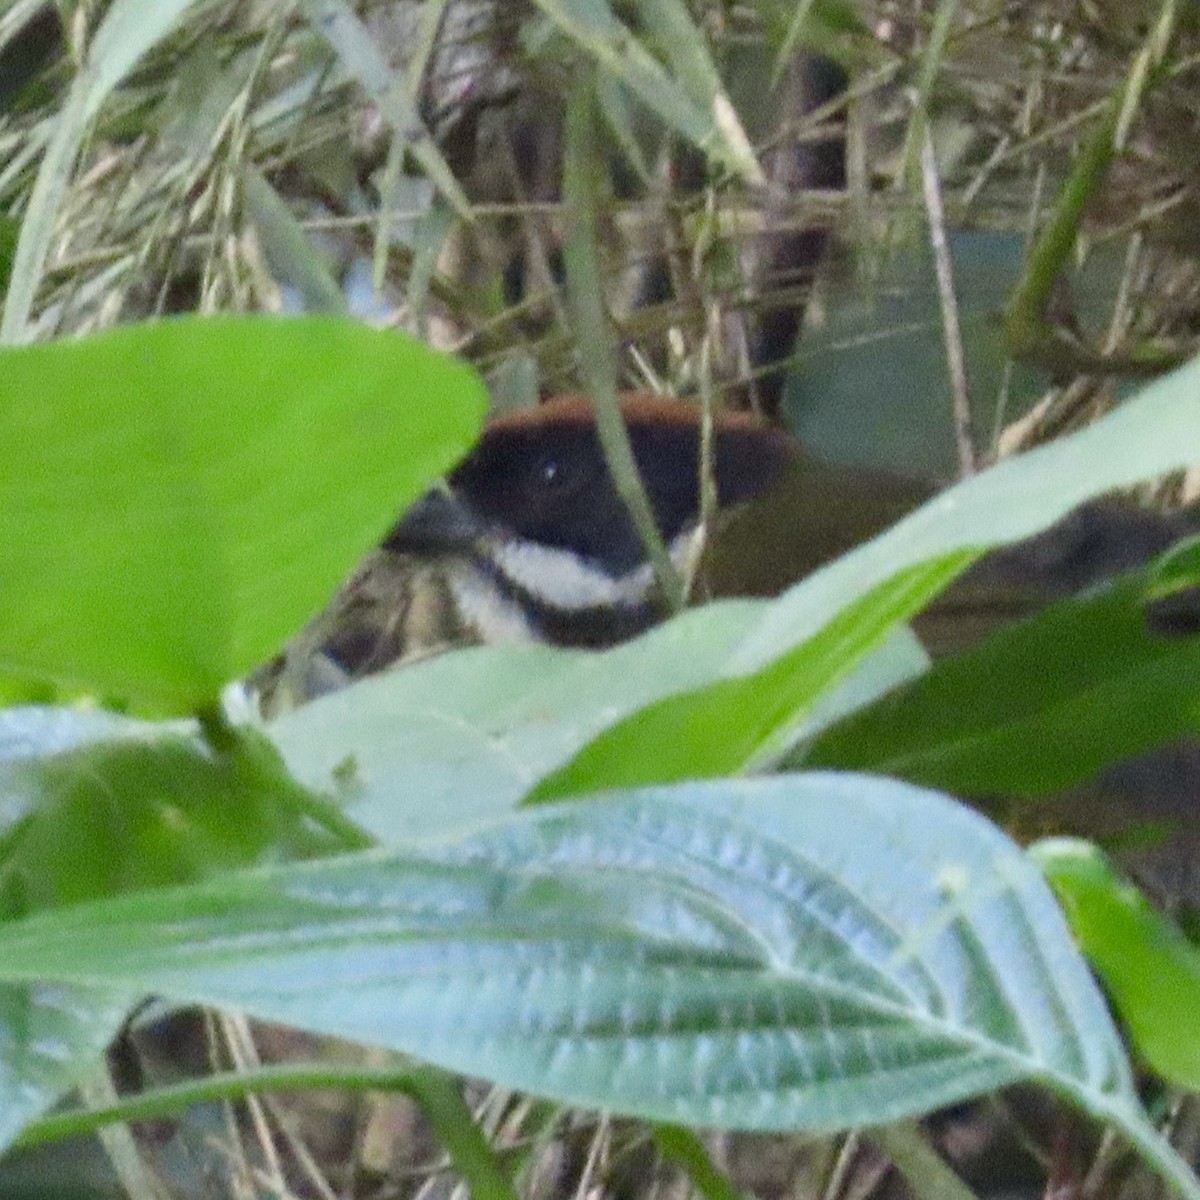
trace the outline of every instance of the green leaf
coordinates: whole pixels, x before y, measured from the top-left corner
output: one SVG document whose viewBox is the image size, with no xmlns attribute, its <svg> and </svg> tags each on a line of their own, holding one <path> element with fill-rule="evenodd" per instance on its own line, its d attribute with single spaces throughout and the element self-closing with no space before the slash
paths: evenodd
<svg viewBox="0 0 1200 1200">
<path fill-rule="evenodd" d="M 789 372 L 784 400 L 790 429 L 815 453 L 834 462 L 871 465 L 926 478 L 953 478 L 960 471 L 953 426 L 953 390 L 945 356 L 945 336 L 932 250 L 923 245 L 896 249 L 878 268 L 877 276 L 866 282 L 859 273 L 831 279 L 832 294 L 816 321 L 806 323 L 800 345 L 801 361 Z M 1001 412 L 1011 422 L 1045 389 L 1037 372 L 1011 362 L 998 316 L 1022 272 L 1025 244 L 1023 236 L 989 231 L 962 231 L 950 234 L 955 290 L 972 399 L 973 439 L 984 450 Z"/>
<path fill-rule="evenodd" d="M 108 713 L 42 708 L 0 712 L 0 916 L 9 921 L 36 911 L 117 894 L 205 879 L 236 867 L 335 852 L 345 844 L 310 819 L 311 806 L 297 802 L 299 789 L 280 773 L 271 774 L 269 758 L 253 759 L 254 742 L 246 742 L 244 753 L 215 755 L 201 745 L 188 725 L 153 725 Z M 91 1072 L 133 1003 L 144 995 L 138 988 L 0 984 L 0 1096 L 0 1141 L 9 1142 L 23 1125 Z M 6 1034 L 22 1030 L 16 1043 Z"/>
<path fill-rule="evenodd" d="M 244 164 L 242 170 L 242 193 L 247 212 L 256 227 L 267 264 L 276 282 L 293 287 L 301 298 L 305 311 L 343 316 L 348 312 L 347 299 L 326 264 L 317 253 L 298 222 L 280 196 L 262 174 L 250 164 Z"/>
<path fill-rule="evenodd" d="M 240 875 L 192 887 L 83 905 L 0 926 L 0 979 L 139 989 L 172 998 L 233 1006 L 255 1016 L 413 1053 L 432 1063 L 568 1102 L 680 1123 L 752 1129 L 828 1129 L 894 1120 L 1023 1078 L 1039 1079 L 1120 1126 L 1190 1196 L 1200 1188 L 1141 1115 L 1119 1037 L 1040 874 L 1013 843 L 979 817 L 943 797 L 881 778 L 813 775 L 641 791 L 509 816 L 474 836 Z"/>
<path fill-rule="evenodd" d="M 598 733 L 640 707 L 728 676 L 734 667 L 745 674 L 739 648 L 774 611 L 769 601 L 723 601 L 688 611 L 631 642 L 603 651 L 569 651 L 542 645 L 518 644 L 465 649 L 371 677 L 277 718 L 266 728 L 294 776 L 314 792 L 338 795 L 348 816 L 384 845 L 422 836 L 443 836 L 463 825 L 470 827 L 513 810 L 539 778 L 564 765 Z M 874 655 L 815 707 L 812 720 L 833 719 L 851 706 L 864 703 L 923 667 L 925 660 L 911 636 L 894 636 L 888 647 Z"/>
<path fill-rule="evenodd" d="M 504 645 L 466 649 L 375 676 L 323 697 L 270 723 L 268 731 L 294 776 L 315 791 L 341 794 L 348 814 L 385 845 L 423 836 L 443 836 L 465 824 L 470 827 L 510 812 L 539 777 L 564 763 L 584 744 L 620 716 L 672 692 L 685 690 L 720 676 L 743 640 L 771 607 L 762 601 L 728 601 L 695 609 L 633 641 L 602 652 L 568 651 L 542 645 Z"/>
<path fill-rule="evenodd" d="M 27 706 L 0 710 L 0 770 L 8 771 L 21 761 L 53 756 L 108 740 L 156 736 L 166 731 L 176 734 L 182 731 L 183 726 L 169 726 L 138 720 L 103 709 Z M 3 828 L 26 811 L 26 805 L 22 802 L 14 809 L 6 809 L 0 819 Z"/>
<path fill-rule="evenodd" d="M 565 766 L 541 779 L 526 798 L 536 803 L 607 788 L 720 776 L 743 771 L 786 749 L 801 723 L 827 691 L 881 643 L 898 622 L 906 620 L 959 573 L 972 556 L 959 554 L 904 570 L 836 615 L 821 631 L 755 672 L 718 680 L 690 692 L 672 695 L 623 719 L 586 746 Z"/>
<path fill-rule="evenodd" d="M 607 786 L 724 774 L 783 752 L 791 738 L 816 731 L 801 724 L 822 689 L 841 678 L 896 623 L 910 617 L 986 548 L 1027 538 L 1059 520 L 1081 502 L 1096 495 L 1188 464 L 1193 429 L 1200 426 L 1200 359 L 1147 387 L 1138 398 L 1086 430 L 998 465 L 952 487 L 883 534 L 818 571 L 779 598 L 721 672 L 728 677 L 759 671 L 755 685 L 716 680 L 708 690 L 664 702 L 654 711 L 625 717 L 581 752 L 577 761 L 534 791 L 539 799 Z M 808 637 L 814 640 L 811 649 L 797 645 Z"/>
<path fill-rule="evenodd" d="M 814 575 L 772 603 L 714 604 L 683 615 L 626 646 L 595 654 L 564 653 L 541 647 L 493 647 L 451 654 L 321 700 L 273 725 L 272 733 L 291 769 L 313 789 L 329 791 L 343 784 L 353 816 L 385 843 L 414 830 L 436 833 L 441 813 L 459 788 L 475 798 L 474 820 L 506 811 L 544 775 L 561 770 L 586 744 L 616 725 L 612 753 L 597 747 L 589 786 L 600 786 L 610 767 L 624 781 L 668 767 L 692 775 L 706 762 L 718 768 L 775 753 L 793 736 L 809 736 L 856 705 L 862 706 L 920 666 L 910 646 L 885 674 L 867 663 L 845 692 L 813 696 L 845 673 L 849 658 L 878 643 L 880 625 L 918 604 L 941 581 L 935 573 L 918 590 L 906 590 L 903 578 L 880 590 L 878 610 L 867 600 L 810 650 L 794 650 L 844 609 L 909 565 L 948 549 L 967 562 L 976 544 L 1019 540 L 1048 525 L 1093 493 L 1178 464 L 1191 451 L 1185 430 L 1200 418 L 1194 365 L 1151 387 L 1143 398 L 1091 430 L 977 476 L 940 497 L 887 534 Z M 692 718 L 706 722 L 712 744 L 688 725 Z M 651 704 L 660 706 L 639 722 L 630 714 Z M 770 679 L 774 692 L 758 696 L 756 685 Z M 776 669 L 769 666 L 786 653 L 795 657 Z"/>
<path fill-rule="evenodd" d="M 598 109 L 594 85 L 595 73 L 580 73 L 571 86 L 567 99 L 564 141 L 563 182 L 567 223 L 564 257 L 568 293 L 577 334 L 581 377 L 591 398 L 598 438 L 615 488 L 640 539 L 653 570 L 656 585 L 673 612 L 683 608 L 685 586 L 654 517 L 646 487 L 637 468 L 629 435 L 620 413 L 614 342 L 610 320 L 604 304 L 599 251 L 600 208 L 609 181 L 598 139 Z"/>
<path fill-rule="evenodd" d="M 755 0 L 754 7 L 765 28 L 767 39 L 776 53 L 777 64 L 781 64 L 799 49 L 813 51 L 836 59 L 856 62 L 865 57 L 869 63 L 872 49 L 878 45 L 852 0 Z M 772 78 L 781 73 L 782 65 L 775 65 Z"/>
<path fill-rule="evenodd" d="M 788 375 L 784 401 L 789 427 L 814 453 L 831 462 L 881 467 L 915 478 L 955 478 L 961 469 L 955 443 L 953 387 L 946 361 L 945 336 L 933 251 L 923 235 L 920 243 L 902 245 L 855 272 L 829 272 L 820 309 L 807 315 L 796 364 Z M 1018 232 L 958 228 L 947 232 L 962 343 L 970 387 L 973 443 L 983 456 L 991 453 L 998 430 L 1019 420 L 1046 390 L 1046 374 L 1027 363 L 1013 360 L 1000 316 L 1022 276 L 1027 256 L 1026 237 Z M 1129 252 L 1125 241 L 1114 239 L 1090 250 L 1086 261 L 1067 276 L 1078 319 L 1087 333 L 1101 340 L 1111 318 L 1111 300 L 1119 291 Z"/>
<path fill-rule="evenodd" d="M 414 92 L 402 71 L 391 65 L 351 6 L 342 0 L 306 0 L 305 5 L 314 28 L 326 38 L 346 70 L 376 106 L 380 117 L 391 126 L 394 137 L 401 138 L 430 181 L 434 183 L 458 215 L 470 224 L 474 219 L 471 203 L 429 131 L 413 98 Z"/>
<path fill-rule="evenodd" d="M 19 234 L 20 225 L 16 219 L 6 215 L 0 215 L 0 290 L 7 290 Z"/>
<path fill-rule="evenodd" d="M 696 23 L 684 0 L 638 0 L 637 7 L 643 24 L 654 39 L 657 48 L 670 64 L 673 74 L 698 110 L 711 114 L 719 141 L 715 156 L 726 159 L 747 182 L 765 184 L 766 180 L 737 112 L 726 91 L 709 50 L 709 40 Z"/>
<path fill-rule="evenodd" d="M 300 319 L 181 319 L 122 329 L 75 342 L 10 349 L 0 355 L 0 515 L 4 536 L 0 540 L 0 669 L 173 710 L 196 710 L 210 703 L 222 685 L 265 659 L 316 609 L 409 502 L 463 453 L 477 434 L 484 405 L 483 390 L 468 368 L 399 334 L 317 317 Z"/>
<path fill-rule="evenodd" d="M 27 1124 L 99 1066 L 105 1048 L 119 1030 L 131 1008 L 140 998 L 140 993 L 112 987 L 71 986 L 46 983 L 0 983 L 0 1029 L 3 1033 L 0 1063 L 0 1146 L 8 1146 Z"/>
<path fill-rule="evenodd" d="M 48 757 L 26 758 L 0 763 L 0 797 L 4 818 L 0 841 L 0 912 L 6 917 L 125 892 L 192 881 L 248 864 L 329 853 L 344 848 L 326 833 L 313 828 L 289 789 L 240 769 L 240 760 L 211 756 L 196 738 L 159 730 L 156 736 L 102 742 Z"/>
<path fill-rule="evenodd" d="M 242 866 L 336 853 L 347 848 L 340 822 L 328 827 L 325 804 L 288 778 L 273 747 L 255 730 L 226 730 L 220 750 L 201 740 L 195 722 L 150 723 L 107 712 L 31 707 L 0 711 L 0 919 L 13 919 L 35 911 L 125 892 L 194 881 Z M 352 849 L 370 843 L 357 837 Z"/>
<path fill-rule="evenodd" d="M 1162 637 L 1148 621 L 1147 602 L 1161 568 L 1121 579 L 1098 593 L 1060 601 L 1029 621 L 998 633 L 974 650 L 937 664 L 930 672 L 824 732 L 805 759 L 807 765 L 877 771 L 965 795 L 1046 796 L 1088 779 L 1100 768 L 1195 731 L 1200 720 L 1200 637 Z"/>
<path fill-rule="evenodd" d="M 1200 951 L 1131 884 L 1120 876 L 1094 844 L 1072 839 L 1049 839 L 1032 846 L 1029 854 L 1047 876 L 1064 905 L 1071 928 L 1098 973 L 1139 1054 L 1159 1075 L 1188 1090 L 1200 1089 Z"/>
</svg>

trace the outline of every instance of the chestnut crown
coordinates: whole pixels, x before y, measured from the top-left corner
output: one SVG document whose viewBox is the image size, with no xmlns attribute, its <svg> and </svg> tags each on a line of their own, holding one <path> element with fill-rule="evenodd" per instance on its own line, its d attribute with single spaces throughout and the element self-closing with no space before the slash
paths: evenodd
<svg viewBox="0 0 1200 1200">
<path fill-rule="evenodd" d="M 435 525 L 441 535 L 467 540 L 471 535 L 508 538 L 571 554 L 618 577 L 635 569 L 645 561 L 644 547 L 609 474 L 590 405 L 582 398 L 568 397 L 491 421 L 479 445 L 448 479 L 454 500 L 466 511 L 451 516 L 444 506 L 436 523 L 418 510 L 400 522 L 386 543 L 391 549 L 429 548 Z M 702 437 L 698 411 L 685 403 L 642 396 L 625 396 L 621 403 L 634 455 L 661 535 L 668 544 L 693 527 L 700 515 Z M 713 467 L 718 503 L 722 507 L 754 499 L 774 485 L 798 452 L 790 437 L 744 416 L 723 414 L 714 424 Z"/>
</svg>

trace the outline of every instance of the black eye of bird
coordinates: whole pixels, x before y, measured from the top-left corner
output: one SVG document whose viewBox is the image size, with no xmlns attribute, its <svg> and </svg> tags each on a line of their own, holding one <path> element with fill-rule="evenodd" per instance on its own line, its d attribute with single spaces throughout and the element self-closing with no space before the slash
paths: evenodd
<svg viewBox="0 0 1200 1200">
<path fill-rule="evenodd" d="M 548 453 L 537 458 L 531 465 L 530 487 L 533 493 L 546 498 L 553 497 L 556 503 L 561 501 L 564 496 L 573 493 L 577 487 L 585 483 L 589 473 L 587 465 L 577 461 L 569 454 L 565 456 L 559 453 Z"/>
</svg>

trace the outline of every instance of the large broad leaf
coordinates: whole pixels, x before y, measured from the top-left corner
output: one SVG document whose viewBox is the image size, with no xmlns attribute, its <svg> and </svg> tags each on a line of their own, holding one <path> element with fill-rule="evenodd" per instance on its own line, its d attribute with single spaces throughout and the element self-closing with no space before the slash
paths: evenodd
<svg viewBox="0 0 1200 1200">
<path fill-rule="evenodd" d="M 271 773 L 266 755 L 259 760 L 263 770 L 246 769 L 256 743 L 248 737 L 245 756 L 213 756 L 194 738 L 161 730 L 156 736 L 107 741 L 54 755 L 0 763 L 0 913 L 7 919 L 41 909 L 129 891 L 201 879 L 246 864 L 328 854 L 346 847 L 329 831 L 315 828 L 282 770 Z"/>
<path fill-rule="evenodd" d="M 141 993 L 115 987 L 17 983 L 0 983 L 0 1116 L 0 1147 L 10 1144 L 28 1123 L 46 1110 L 57 1099 L 98 1068 L 105 1048 L 117 1033 Z"/>
<path fill-rule="evenodd" d="M 954 429 L 954 394 L 946 358 L 945 334 L 933 252 L 923 239 L 879 256 L 857 272 L 829 272 L 821 300 L 806 316 L 798 362 L 788 376 L 784 402 L 791 430 L 822 459 L 888 469 L 923 478 L 954 478 L 961 470 Z M 970 388 L 971 436 L 978 454 L 991 455 L 1000 429 L 1018 422 L 1046 388 L 1044 373 L 1010 357 L 1011 349 L 1000 318 L 1025 269 L 1027 240 L 1018 232 L 955 229 L 947 232 L 962 349 Z M 1112 298 L 1119 293 L 1130 249 L 1123 239 L 1106 240 L 1090 248 L 1085 261 L 1068 272 L 1069 288 L 1086 343 L 1102 339 L 1111 319 Z M 1132 390 L 1127 382 L 1117 381 L 1118 395 Z"/>
<path fill-rule="evenodd" d="M 823 733 L 805 760 L 810 765 L 880 771 L 966 795 L 1047 795 L 1088 779 L 1101 767 L 1195 731 L 1200 725 L 1200 616 L 1195 595 L 1190 598 L 1192 636 L 1168 636 L 1158 627 L 1149 604 L 1158 598 L 1159 567 L 1119 580 L 1098 593 L 1061 601 L 1029 621 L 997 634 L 977 649 L 936 665 L 933 670 Z M 1159 609 L 1160 620 L 1172 619 L 1167 609 Z"/>
<path fill-rule="evenodd" d="M 629 793 L 511 816 L 466 839 L 247 874 L 190 888 L 79 906 L 0 926 L 0 980 L 127 988 L 241 1008 L 254 1015 L 408 1051 L 437 1064 L 571 1102 L 671 1121 L 752 1129 L 823 1129 L 887 1121 L 1032 1076 L 1119 1125 L 1193 1196 L 1200 1190 L 1141 1116 L 1119 1037 L 1039 873 L 995 827 L 943 797 L 888 780 L 816 774 Z"/>
<path fill-rule="evenodd" d="M 180 711 L 210 703 L 222 685 L 264 659 L 315 610 L 400 511 L 471 444 L 482 420 L 483 390 L 467 367 L 398 334 L 315 316 L 301 319 L 182 319 L 122 329 L 80 341 L 5 350 L 0 357 L 0 580 L 0 668 Z"/>
<path fill-rule="evenodd" d="M 474 825 L 511 811 L 538 779 L 566 761 L 585 743 L 619 717 L 662 696 L 720 675 L 742 639 L 753 629 L 769 606 L 761 601 L 729 601 L 692 610 L 636 640 L 603 652 L 568 651 L 541 645 L 512 645 L 466 649 L 379 675 L 319 699 L 272 722 L 267 729 L 294 775 L 311 789 L 340 792 L 350 814 L 385 845 L 423 836 L 442 836 L 463 824 Z"/>
<path fill-rule="evenodd" d="M 960 469 L 955 443 L 953 387 L 946 362 L 945 333 L 932 250 L 924 244 L 895 250 L 878 268 L 865 289 L 861 272 L 832 277 L 826 301 L 806 324 L 800 346 L 801 360 L 789 374 L 784 399 L 791 429 L 819 456 L 836 462 L 865 464 L 929 478 L 953 478 Z M 989 231 L 956 231 L 949 236 L 962 345 L 971 386 L 973 438 L 982 451 L 999 419 L 1013 421 L 1045 387 L 1035 372 L 1010 360 L 998 316 L 1022 273 L 1026 243 L 1022 235 Z"/>
<path fill-rule="evenodd" d="M 122 890 L 207 877 L 223 865 L 253 863 L 268 852 L 261 813 L 276 798 L 239 785 L 181 731 L 102 712 L 73 712 L 69 709 L 29 708 L 0 712 L 0 909 L 5 920 L 64 902 L 93 899 Z M 6 982 L 0 990 L 0 1091 L 8 1100 L 0 1110 L 0 1141 L 10 1142 L 28 1122 L 93 1071 L 141 991 Z M 295 834 L 311 834 L 294 813 Z M 10 1035 L 22 1030 L 16 1044 Z"/>
<path fill-rule="evenodd" d="M 736 690 L 753 689 L 757 677 L 746 675 L 739 648 L 774 611 L 768 601 L 724 601 L 689 611 L 633 641 L 602 652 L 568 651 L 537 644 L 471 648 L 377 676 L 317 700 L 272 722 L 267 731 L 297 778 L 316 791 L 338 793 L 349 815 L 385 845 L 420 836 L 437 836 L 511 811 L 541 778 L 564 766 L 594 736 L 633 711 L 738 671 L 727 683 Z M 926 660 L 912 637 L 900 635 L 890 641 L 820 703 L 830 717 L 884 693 L 924 667 Z M 828 667 L 831 658 L 816 651 L 805 658 L 813 672 Z"/>
</svg>

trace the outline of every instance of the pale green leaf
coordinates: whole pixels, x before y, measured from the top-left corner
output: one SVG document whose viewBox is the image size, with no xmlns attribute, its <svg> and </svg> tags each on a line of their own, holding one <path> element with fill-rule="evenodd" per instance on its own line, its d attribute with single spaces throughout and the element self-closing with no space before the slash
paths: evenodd
<svg viewBox="0 0 1200 1200">
<path fill-rule="evenodd" d="M 979 816 L 936 794 L 864 775 L 813 775 L 646 790 L 508 816 L 471 836 L 239 875 L 195 886 L 79 906 L 0 926 L 0 980 L 126 989 L 239 1008 L 254 1016 L 412 1053 L 437 1065 L 571 1103 L 675 1122 L 760 1130 L 829 1129 L 893 1121 L 1028 1077 L 1046 1084 L 1120 1127 L 1187 1195 L 1200 1196 L 1200 1186 L 1142 1115 L 1118 1034 L 1041 875 L 1014 844 Z"/>
</svg>

